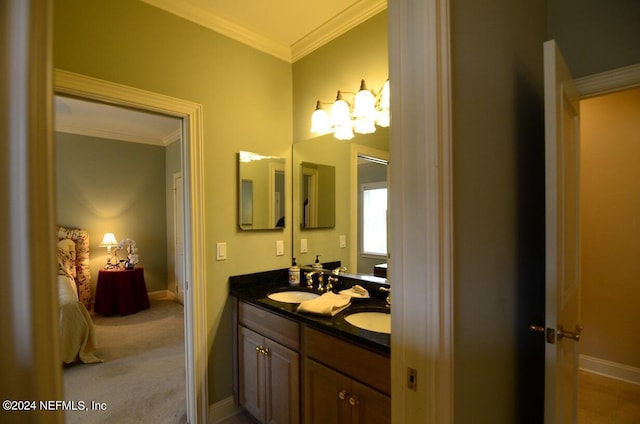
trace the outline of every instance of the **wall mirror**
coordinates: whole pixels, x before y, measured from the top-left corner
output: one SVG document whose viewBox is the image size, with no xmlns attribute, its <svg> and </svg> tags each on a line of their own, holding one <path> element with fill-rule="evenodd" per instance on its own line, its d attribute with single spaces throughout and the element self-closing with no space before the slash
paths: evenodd
<svg viewBox="0 0 640 424">
<path fill-rule="evenodd" d="M 301 213 L 300 220 L 300 227 L 305 229 L 318 228 L 335 228 L 335 166 L 306 162 L 300 164 L 300 173 L 301 202 L 300 209 Z"/>
<path fill-rule="evenodd" d="M 322 262 L 339 261 L 347 267 L 347 273 L 353 276 L 374 276 L 374 267 L 386 264 L 386 237 L 376 239 L 372 245 L 372 239 L 367 239 L 367 246 L 374 246 L 373 251 L 366 251 L 363 243 L 363 194 L 378 204 L 386 202 L 377 196 L 386 195 L 388 149 L 389 143 L 388 128 L 380 128 L 373 134 L 358 134 L 350 141 L 337 140 L 330 134 L 294 143 L 292 148 L 293 184 L 293 218 L 292 237 L 293 255 L 299 264 L 305 266 L 313 263 L 315 255 L 319 255 Z M 309 164 L 320 164 L 332 167 L 335 177 L 335 189 L 334 196 L 335 220 L 333 227 L 323 228 L 313 228 L 305 226 L 306 213 L 304 209 L 305 185 L 309 183 L 304 170 Z M 382 233 L 386 236 L 386 208 L 378 210 L 374 217 L 377 221 L 372 228 L 377 228 L 378 234 Z M 322 209 L 324 202 L 318 202 L 318 206 Z"/>
<path fill-rule="evenodd" d="M 266 156 L 251 152 L 241 151 L 238 156 L 238 225 L 243 230 L 258 230 L 281 229 L 285 227 L 285 158 Z"/>
</svg>

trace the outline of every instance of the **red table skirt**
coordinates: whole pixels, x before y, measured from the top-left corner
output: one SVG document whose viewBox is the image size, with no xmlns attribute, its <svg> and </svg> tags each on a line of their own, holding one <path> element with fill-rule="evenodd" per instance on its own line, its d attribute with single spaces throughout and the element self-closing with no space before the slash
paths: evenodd
<svg viewBox="0 0 640 424">
<path fill-rule="evenodd" d="M 117 314 L 123 315 L 132 314 L 150 307 L 150 303 L 144 278 L 144 271 L 142 267 L 131 270 L 100 270 L 97 282 L 94 309 L 96 313 L 107 316 Z"/>
</svg>

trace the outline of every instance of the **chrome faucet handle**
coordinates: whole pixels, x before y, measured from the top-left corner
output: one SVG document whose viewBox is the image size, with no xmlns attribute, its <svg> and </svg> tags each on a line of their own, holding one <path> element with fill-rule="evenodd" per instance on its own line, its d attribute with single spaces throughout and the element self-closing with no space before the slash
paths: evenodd
<svg viewBox="0 0 640 424">
<path fill-rule="evenodd" d="M 312 288 L 313 286 L 313 275 L 314 275 L 318 272 L 314 271 L 311 271 L 313 272 L 307 272 L 306 274 L 307 286 L 308 288 Z"/>
<path fill-rule="evenodd" d="M 343 272 L 347 271 L 347 267 L 343 266 L 341 266 L 339 267 L 334 269 L 332 272 L 334 275 L 338 275 L 342 272 Z"/>
<path fill-rule="evenodd" d="M 333 284 L 336 283 L 336 285 L 339 281 L 338 277 L 330 276 L 329 275 L 328 280 L 326 287 L 326 291 L 330 291 L 333 290 Z"/>
<path fill-rule="evenodd" d="M 318 285 L 317 289 L 320 293 L 321 292 L 325 291 L 324 283 L 323 274 L 322 272 L 318 272 Z"/>
<path fill-rule="evenodd" d="M 386 287 L 380 287 L 379 289 L 380 291 L 388 293 L 387 297 L 386 298 L 386 302 L 387 306 L 391 307 L 391 289 Z"/>
</svg>

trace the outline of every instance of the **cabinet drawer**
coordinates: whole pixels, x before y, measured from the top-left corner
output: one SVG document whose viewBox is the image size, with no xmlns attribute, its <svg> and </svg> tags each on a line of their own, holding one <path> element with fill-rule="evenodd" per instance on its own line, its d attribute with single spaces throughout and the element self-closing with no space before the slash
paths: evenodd
<svg viewBox="0 0 640 424">
<path fill-rule="evenodd" d="M 384 393 L 390 396 L 390 359 L 386 357 L 337 338 L 328 335 L 308 327 L 304 327 L 304 343 L 306 355 L 318 361 Z"/>
<path fill-rule="evenodd" d="M 298 352 L 300 347 L 299 336 L 299 324 L 291 320 L 284 318 L 273 313 L 243 302 L 239 302 L 238 307 L 238 319 L 239 323 L 279 343 Z"/>
</svg>

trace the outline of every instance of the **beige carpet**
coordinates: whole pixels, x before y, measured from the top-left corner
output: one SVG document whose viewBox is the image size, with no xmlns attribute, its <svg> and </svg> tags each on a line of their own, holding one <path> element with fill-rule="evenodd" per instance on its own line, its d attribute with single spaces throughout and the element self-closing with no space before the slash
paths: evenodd
<svg viewBox="0 0 640 424">
<path fill-rule="evenodd" d="M 91 409 L 94 402 L 104 403 L 107 410 L 66 411 L 66 423 L 186 423 L 184 335 L 183 305 L 167 300 L 152 300 L 150 309 L 132 315 L 107 317 L 93 315 L 98 344 L 97 356 L 105 360 L 102 364 L 75 364 L 64 368 L 64 388 L 66 401 L 73 401 L 76 408 L 82 400 L 85 408 Z"/>
</svg>

